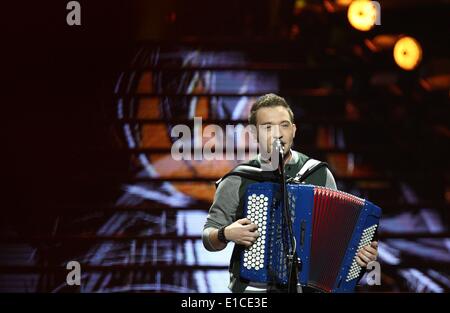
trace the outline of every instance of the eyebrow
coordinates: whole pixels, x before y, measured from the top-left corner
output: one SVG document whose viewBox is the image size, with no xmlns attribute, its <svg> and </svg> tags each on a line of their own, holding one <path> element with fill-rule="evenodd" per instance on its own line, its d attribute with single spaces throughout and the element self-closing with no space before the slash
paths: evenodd
<svg viewBox="0 0 450 313">
<path fill-rule="evenodd" d="M 280 124 L 284 123 L 288 122 L 286 123 L 290 123 L 292 122 L 288 120 L 284 120 L 280 122 Z M 262 123 L 259 125 L 264 125 L 273 124 L 270 122 L 264 122 L 266 123 Z"/>
</svg>

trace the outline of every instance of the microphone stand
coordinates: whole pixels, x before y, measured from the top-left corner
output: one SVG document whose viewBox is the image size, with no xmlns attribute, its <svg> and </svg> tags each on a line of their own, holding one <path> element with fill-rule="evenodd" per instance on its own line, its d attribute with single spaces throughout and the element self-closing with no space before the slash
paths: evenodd
<svg viewBox="0 0 450 313">
<path fill-rule="evenodd" d="M 288 204 L 288 198 L 286 184 L 286 179 L 284 165 L 284 158 L 283 147 L 280 140 L 278 138 L 276 141 L 276 148 L 279 154 L 279 170 L 281 177 L 281 191 L 283 199 L 283 214 L 285 222 L 288 228 L 288 241 L 289 243 L 287 257 L 288 281 L 288 293 L 297 293 L 301 292 L 301 286 L 298 285 L 298 270 L 299 262 L 298 257 L 296 251 L 296 243 L 292 228 L 292 221 L 290 212 Z"/>
</svg>

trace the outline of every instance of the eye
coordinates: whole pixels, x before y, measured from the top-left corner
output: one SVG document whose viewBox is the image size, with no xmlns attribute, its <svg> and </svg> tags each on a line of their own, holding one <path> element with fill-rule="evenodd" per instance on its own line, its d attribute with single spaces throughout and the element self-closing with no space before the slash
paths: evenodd
<svg viewBox="0 0 450 313">
<path fill-rule="evenodd" d="M 282 123 L 281 126 L 283 128 L 289 128 L 290 126 L 290 124 L 286 122 L 287 123 Z"/>
</svg>

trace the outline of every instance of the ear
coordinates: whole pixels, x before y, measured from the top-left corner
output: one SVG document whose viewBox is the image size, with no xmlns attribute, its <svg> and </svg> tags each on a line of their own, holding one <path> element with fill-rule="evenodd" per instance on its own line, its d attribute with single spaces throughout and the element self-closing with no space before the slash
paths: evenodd
<svg viewBox="0 0 450 313">
<path fill-rule="evenodd" d="M 293 124 L 293 138 L 295 138 L 296 132 L 296 126 L 297 125 Z"/>
</svg>

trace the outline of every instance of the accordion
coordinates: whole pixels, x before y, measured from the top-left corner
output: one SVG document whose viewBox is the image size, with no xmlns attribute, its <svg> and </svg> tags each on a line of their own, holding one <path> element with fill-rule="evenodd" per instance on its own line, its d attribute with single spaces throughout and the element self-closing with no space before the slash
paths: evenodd
<svg viewBox="0 0 450 313">
<path fill-rule="evenodd" d="M 296 244 L 295 250 L 300 261 L 300 266 L 298 272 L 298 282 L 303 286 L 312 288 L 324 292 L 353 292 L 363 270 L 356 261 L 356 256 L 359 249 L 371 242 L 375 235 L 381 214 L 381 209 L 370 202 L 347 193 L 318 186 L 299 184 L 287 184 L 288 209 L 292 220 L 292 229 Z M 260 235 L 252 246 L 240 252 L 240 277 L 253 282 L 281 285 L 288 285 L 288 274 L 287 257 L 289 244 L 288 237 L 288 229 L 284 218 L 282 197 L 279 184 L 265 182 L 250 185 L 247 189 L 243 212 L 246 217 L 258 226 L 258 231 Z"/>
</svg>

